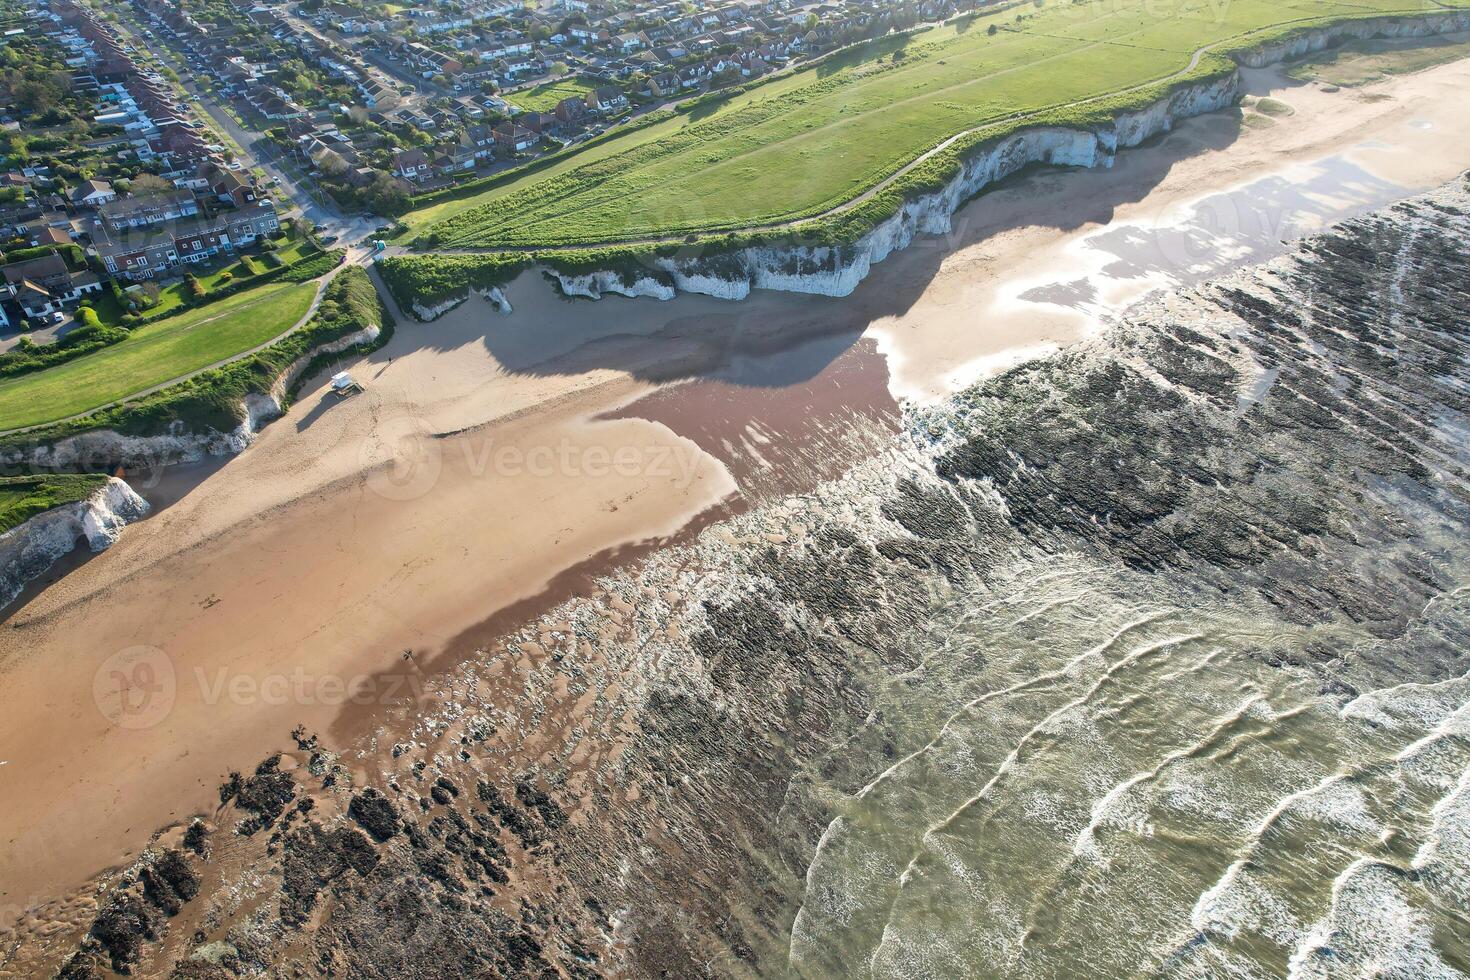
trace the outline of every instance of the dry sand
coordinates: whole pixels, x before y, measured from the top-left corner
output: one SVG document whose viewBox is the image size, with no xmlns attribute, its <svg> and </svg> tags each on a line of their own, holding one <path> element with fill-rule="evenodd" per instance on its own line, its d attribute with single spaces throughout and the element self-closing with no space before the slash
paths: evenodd
<svg viewBox="0 0 1470 980">
<path fill-rule="evenodd" d="M 875 375 L 903 397 L 935 397 L 987 368 L 1085 336 L 1107 312 L 1153 285 L 1189 280 L 1270 253 L 1277 238 L 1449 179 L 1469 162 L 1460 153 L 1470 139 L 1469 62 L 1351 92 L 1292 86 L 1276 94 L 1298 111 L 1284 120 L 1225 114 L 1187 122 L 1161 143 L 1125 154 L 1113 171 L 1034 175 L 983 197 L 960 213 L 950 238 L 922 240 L 886 262 L 847 300 L 760 293 L 738 305 L 694 296 L 671 301 L 564 302 L 533 274 L 510 286 L 516 313 L 503 318 L 475 299 L 431 325 L 402 320 L 392 345 L 350 368 L 368 391 L 342 403 L 312 389 L 246 453 L 12 615 L 0 644 L 0 927 L 134 852 L 158 826 L 212 809 L 220 779 L 282 745 L 293 726 L 343 735 L 342 719 L 406 697 L 416 673 L 477 624 L 546 589 L 568 570 L 671 535 L 753 485 L 749 460 L 783 458 L 770 447 L 789 398 L 755 412 L 752 399 L 779 388 L 850 386 L 873 418 L 891 418 L 891 399 L 873 394 Z M 742 374 L 738 364 L 803 339 L 805 355 Z M 342 684 L 364 677 L 363 704 L 344 712 Z M 670 392 L 669 381 L 702 373 L 714 378 Z M 887 371 L 874 375 L 874 344 L 865 333 L 888 356 Z M 1282 81 L 1259 72 L 1251 80 L 1263 89 Z M 843 370 L 844 358 L 863 358 L 862 370 Z M 759 424 L 727 426 L 745 413 Z"/>
</svg>

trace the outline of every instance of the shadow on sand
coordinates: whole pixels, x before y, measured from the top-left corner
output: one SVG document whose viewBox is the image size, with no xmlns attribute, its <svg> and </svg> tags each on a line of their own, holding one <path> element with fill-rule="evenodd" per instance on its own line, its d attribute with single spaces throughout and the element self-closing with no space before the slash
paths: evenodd
<svg viewBox="0 0 1470 980">
<path fill-rule="evenodd" d="M 1090 223 L 1107 224 L 1118 208 L 1143 200 L 1183 159 L 1230 146 L 1242 129 L 1239 111 L 1188 121 L 1124 160 L 1131 172 L 1127 181 L 1099 181 L 1098 193 L 1076 195 L 1070 168 L 1036 166 L 997 184 L 964 206 L 955 216 L 950 235 L 919 235 L 907 249 L 887 258 L 846 298 L 756 291 L 739 303 L 686 293 L 666 302 L 610 296 L 598 302 L 560 298 L 539 272 L 524 273 L 506 289 L 516 312 L 503 318 L 476 296 L 452 316 L 477 316 L 478 340 L 507 372 L 537 376 L 574 375 L 601 368 L 625 372 L 641 380 L 658 382 L 719 375 L 734 357 L 777 353 L 822 335 L 844 339 L 827 347 L 827 360 L 806 358 L 749 380 L 749 384 L 779 386 L 807 381 L 856 341 L 874 320 L 906 314 L 929 287 L 944 260 L 955 251 L 1015 229 L 1038 224 L 1028 208 L 1008 208 L 1006 218 L 987 212 L 987 201 L 1001 193 L 1042 201 L 1076 196 L 1076 207 L 1043 206 L 1035 210 L 1066 216 L 1046 223 L 1064 233 Z M 435 343 L 433 326 L 400 317 L 401 329 L 412 336 L 415 349 L 449 350 L 451 345 Z M 371 356 L 373 365 L 387 361 L 387 352 Z M 460 331 L 454 346 L 465 341 Z"/>
</svg>

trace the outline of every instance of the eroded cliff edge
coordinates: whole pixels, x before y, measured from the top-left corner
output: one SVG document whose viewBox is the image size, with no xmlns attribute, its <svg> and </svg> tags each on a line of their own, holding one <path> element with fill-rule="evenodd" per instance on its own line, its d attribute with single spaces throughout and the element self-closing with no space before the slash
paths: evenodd
<svg viewBox="0 0 1470 980">
<path fill-rule="evenodd" d="M 982 147 L 963 160 L 961 171 L 940 190 L 905 200 L 900 209 L 848 246 L 768 245 L 724 251 L 693 247 L 688 257 L 653 254 L 615 269 L 560 272 L 553 257 L 546 261 L 565 295 L 596 299 L 608 294 L 666 300 L 684 291 L 734 300 L 744 299 L 753 288 L 834 296 L 848 296 L 878 262 L 909 246 L 916 236 L 948 234 L 955 211 L 988 187 L 1030 166 L 1111 167 L 1119 151 L 1129 149 L 1170 130 L 1177 121 L 1227 108 L 1241 98 L 1241 79 L 1238 71 L 1184 86 L 1144 108 L 1117 113 L 1109 124 L 1084 129 L 1054 126 L 1028 127 Z M 1249 67 L 1260 68 L 1354 39 L 1381 38 L 1423 38 L 1470 29 L 1470 11 L 1450 11 L 1418 17 L 1385 17 L 1349 21 L 1298 33 L 1290 38 L 1232 52 L 1234 60 Z M 792 228 L 792 238 L 800 240 L 801 228 Z"/>
<path fill-rule="evenodd" d="M 115 543 L 126 525 L 145 516 L 149 509 L 148 504 L 122 480 L 108 477 L 107 483 L 84 500 L 56 507 L 28 519 L 0 536 L 0 609 L 12 602 L 32 579 L 39 576 L 83 541 L 94 553 L 105 550 Z"/>
</svg>

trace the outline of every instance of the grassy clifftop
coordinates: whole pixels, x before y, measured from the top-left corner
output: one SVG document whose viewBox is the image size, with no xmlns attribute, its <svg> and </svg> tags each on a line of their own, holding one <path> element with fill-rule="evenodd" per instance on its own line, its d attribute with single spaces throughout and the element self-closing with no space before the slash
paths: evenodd
<svg viewBox="0 0 1470 980">
<path fill-rule="evenodd" d="M 254 354 L 166 388 L 143 399 L 0 440 L 0 452 L 22 452 L 29 446 L 50 444 L 65 437 L 106 428 L 129 436 L 154 436 L 166 433 L 195 434 L 232 431 L 243 420 L 246 395 L 271 393 L 291 366 L 325 345 L 367 329 L 378 328 L 377 346 L 386 341 L 393 327 L 393 319 L 383 307 L 366 272 L 359 267 L 344 268 L 328 286 L 316 314 L 305 326 Z M 316 365 L 312 361 L 305 370 L 308 375 Z"/>
<path fill-rule="evenodd" d="M 83 500 L 106 484 L 108 477 L 100 474 L 41 474 L 9 477 L 0 477 L 0 533 L 7 532 L 34 516 L 57 507 Z"/>
<path fill-rule="evenodd" d="M 1364 0 L 1355 4 L 1310 0 L 1283 5 L 1262 0 L 1116 0 L 1069 3 L 1044 3 L 974 16 L 910 36 L 890 36 L 735 96 L 627 133 L 515 180 L 496 183 L 482 194 L 441 202 L 406 219 L 412 233 L 434 246 L 521 249 L 609 244 L 669 235 L 704 234 L 802 220 L 853 200 L 955 134 L 1038 113 L 1059 112 L 1187 75 L 1199 48 L 1241 48 L 1304 27 L 1368 16 L 1444 12 L 1434 0 Z M 1228 69 L 1223 57 L 1206 55 L 1196 67 Z"/>
</svg>

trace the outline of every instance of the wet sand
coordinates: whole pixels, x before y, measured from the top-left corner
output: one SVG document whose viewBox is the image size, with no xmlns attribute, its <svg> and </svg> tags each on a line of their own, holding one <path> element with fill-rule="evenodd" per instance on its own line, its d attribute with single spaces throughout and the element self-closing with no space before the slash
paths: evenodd
<svg viewBox="0 0 1470 980">
<path fill-rule="evenodd" d="M 212 809 L 220 779 L 283 744 L 294 725 L 328 732 L 341 717 L 410 697 L 418 672 L 459 638 L 564 579 L 566 571 L 655 543 L 743 494 L 790 488 L 763 478 L 799 455 L 790 445 L 894 419 L 894 398 L 934 398 L 1015 358 L 1075 341 L 1143 290 L 1257 260 L 1321 223 L 1445 181 L 1470 162 L 1458 154 L 1470 137 L 1469 62 L 1349 92 L 1294 85 L 1275 93 L 1297 113 L 1274 121 L 1249 111 L 1189 121 L 1155 145 L 1124 154 L 1111 172 L 1036 173 L 986 195 L 957 214 L 953 236 L 921 240 L 883 264 L 846 300 L 761 293 L 738 305 L 710 299 L 562 301 L 533 273 L 509 287 L 516 313 L 504 318 L 476 299 L 429 325 L 403 319 L 390 346 L 350 368 L 368 391 L 338 403 L 317 386 L 239 458 L 8 617 L 0 644 L 0 842 L 0 929 L 37 903 L 128 857 L 162 824 Z M 364 678 L 363 704 L 343 704 L 349 679 Z M 839 437 L 805 456 L 838 456 Z M 1274 76 L 1252 72 L 1252 84 L 1264 90 Z"/>
</svg>

